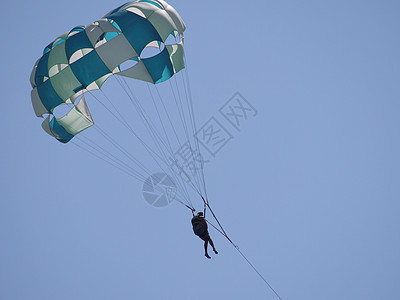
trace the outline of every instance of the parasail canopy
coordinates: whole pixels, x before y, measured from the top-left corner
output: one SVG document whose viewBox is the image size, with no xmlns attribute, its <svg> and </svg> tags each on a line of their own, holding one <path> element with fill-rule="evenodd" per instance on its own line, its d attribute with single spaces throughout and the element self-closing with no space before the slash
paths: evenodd
<svg viewBox="0 0 400 300">
<path fill-rule="evenodd" d="M 86 102 L 82 95 L 86 92 L 91 90 L 100 89 L 104 82 L 113 74 L 132 78 L 156 84 L 167 80 L 185 67 L 183 41 L 184 23 L 179 15 L 172 6 L 161 0 L 139 0 L 129 2 L 110 12 L 100 19 L 87 26 L 79 26 L 60 36 L 47 46 L 44 50 L 43 55 L 35 64 L 30 79 L 32 87 L 31 97 L 34 110 L 38 117 L 46 117 L 42 125 L 45 131 L 61 142 L 66 143 L 72 139 L 75 135 L 94 124 Z M 65 116 L 58 118 L 53 115 L 54 109 L 62 105 L 66 105 L 72 108 Z M 159 54 L 148 57 L 145 50 L 150 47 L 155 47 L 160 50 Z"/>
</svg>

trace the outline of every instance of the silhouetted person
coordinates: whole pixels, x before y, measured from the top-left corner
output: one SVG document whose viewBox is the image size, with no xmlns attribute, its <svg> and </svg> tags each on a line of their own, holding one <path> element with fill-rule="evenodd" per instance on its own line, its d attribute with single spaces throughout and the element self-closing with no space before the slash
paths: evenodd
<svg viewBox="0 0 400 300">
<path fill-rule="evenodd" d="M 208 226 L 205 218 L 204 217 L 202 212 L 198 212 L 192 219 L 191 221 L 195 235 L 199 236 L 204 242 L 205 256 L 210 259 L 211 258 L 208 254 L 207 250 L 208 246 L 208 242 L 211 245 L 215 254 L 218 254 L 217 250 L 215 249 L 214 244 L 208 232 Z"/>
</svg>

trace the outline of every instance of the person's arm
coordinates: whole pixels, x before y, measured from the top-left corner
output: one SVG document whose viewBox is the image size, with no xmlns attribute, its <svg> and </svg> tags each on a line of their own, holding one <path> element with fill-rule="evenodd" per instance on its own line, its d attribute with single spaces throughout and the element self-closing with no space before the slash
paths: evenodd
<svg viewBox="0 0 400 300">
<path fill-rule="evenodd" d="M 202 221 L 202 223 L 205 228 L 208 229 L 208 225 L 206 220 L 203 216 Z"/>
</svg>

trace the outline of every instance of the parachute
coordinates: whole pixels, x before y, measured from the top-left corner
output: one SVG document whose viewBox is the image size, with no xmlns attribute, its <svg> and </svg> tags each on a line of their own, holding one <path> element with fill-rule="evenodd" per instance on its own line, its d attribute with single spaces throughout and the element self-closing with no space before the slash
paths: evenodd
<svg viewBox="0 0 400 300">
<path fill-rule="evenodd" d="M 30 79 L 32 87 L 31 97 L 34 110 L 38 117 L 48 115 L 42 124 L 43 129 L 62 143 L 67 143 L 76 135 L 94 124 L 93 120 L 85 100 L 76 101 L 79 97 L 88 91 L 99 89 L 110 76 L 116 74 L 156 84 L 167 80 L 185 67 L 184 58 L 183 35 L 185 25 L 178 13 L 169 5 L 163 1 L 140 0 L 127 3 L 109 13 L 103 18 L 87 26 L 79 26 L 58 37 L 44 49 L 43 55 L 34 66 Z M 75 104 L 68 113 L 60 118 L 54 117 L 53 112 L 56 107 L 67 104 Z M 148 58 L 143 55 L 147 47 L 163 48 L 159 54 Z M 167 46 L 165 42 L 172 38 L 176 42 Z"/>
<path fill-rule="evenodd" d="M 199 143 L 195 138 L 196 128 L 184 50 L 184 37 L 185 25 L 181 17 L 172 6 L 161 0 L 136 0 L 125 4 L 109 12 L 102 18 L 86 26 L 78 26 L 58 37 L 44 48 L 43 55 L 37 60 L 30 77 L 32 106 L 37 117 L 43 118 L 42 129 L 61 143 L 79 147 L 144 183 L 161 171 L 175 181 L 178 191 L 173 193 L 176 200 L 192 210 L 194 209 L 187 186 L 191 187 L 193 192 L 207 199 Z M 92 105 L 90 97 L 94 97 L 112 116 L 140 142 L 157 166 L 157 170 L 151 170 L 143 157 L 137 157 L 137 153 L 143 154 L 135 144 L 124 145 L 115 138 L 115 134 L 107 132 L 103 128 L 110 129 L 109 118 L 102 122 L 93 121 L 100 116 Z M 137 118 L 130 115 L 123 117 L 125 109 L 115 96 L 108 97 L 106 93 L 109 78 L 115 78 L 127 95 L 137 114 Z M 197 159 L 185 171 L 182 166 L 177 164 L 178 156 L 187 156 L 188 153 Z M 133 91 L 139 85 L 146 86 L 150 93 L 141 99 Z M 92 136 L 95 131 L 88 128 L 94 128 L 109 144 L 105 146 Z M 166 86 L 170 88 L 169 97 L 159 91 Z M 96 92 L 101 92 L 107 101 L 102 101 L 96 96 Z M 166 108 L 175 106 L 175 112 L 169 113 Z M 143 124 L 131 124 L 140 118 Z M 145 108 L 153 103 L 148 114 Z M 191 176 L 181 176 L 187 172 L 192 172 Z M 183 151 L 179 154 L 175 153 L 176 148 Z M 173 134 L 177 143 L 171 141 Z M 147 131 L 147 137 L 140 134 Z M 152 113 L 156 120 L 149 118 Z M 182 140 L 182 130 L 185 134 Z M 126 78 L 131 81 L 128 85 Z M 151 141 L 146 140 L 150 136 Z"/>
</svg>

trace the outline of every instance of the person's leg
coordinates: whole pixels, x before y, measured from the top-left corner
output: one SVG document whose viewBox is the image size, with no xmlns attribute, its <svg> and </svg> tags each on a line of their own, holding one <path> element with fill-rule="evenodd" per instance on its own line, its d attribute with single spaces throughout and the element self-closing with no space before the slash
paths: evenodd
<svg viewBox="0 0 400 300">
<path fill-rule="evenodd" d="M 207 247 L 208 249 L 208 240 L 206 239 L 205 238 L 204 243 L 205 256 L 210 259 L 211 258 L 208 254 Z"/>
<path fill-rule="evenodd" d="M 214 254 L 218 254 L 218 252 L 215 248 L 214 244 L 210 236 L 209 237 L 209 242 L 212 247 L 214 252 L 216 253 Z"/>
</svg>

